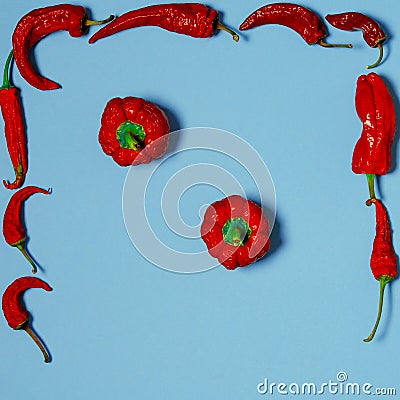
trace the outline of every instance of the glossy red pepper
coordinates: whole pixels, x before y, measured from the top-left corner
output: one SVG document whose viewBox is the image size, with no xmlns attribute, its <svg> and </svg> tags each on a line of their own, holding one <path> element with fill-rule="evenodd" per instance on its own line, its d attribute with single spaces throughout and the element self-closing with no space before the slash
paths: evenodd
<svg viewBox="0 0 400 400">
<path fill-rule="evenodd" d="M 261 7 L 247 17 L 240 26 L 239 30 L 248 30 L 262 25 L 275 24 L 286 26 L 297 32 L 309 45 L 317 44 L 326 47 L 342 47 L 351 48 L 352 44 L 331 44 L 325 43 L 323 39 L 327 36 L 326 28 L 321 18 L 315 13 L 309 9 L 300 5 L 291 3 L 273 3 Z"/>
<path fill-rule="evenodd" d="M 6 141 L 8 150 L 15 174 L 15 180 L 11 182 L 3 180 L 5 187 L 9 189 L 16 189 L 22 186 L 24 182 L 28 167 L 27 144 L 23 114 L 19 93 L 19 89 L 11 85 L 9 75 L 9 70 L 13 55 L 11 50 L 5 65 L 4 72 L 3 84 L 0 90 L 0 107 L 4 122 L 4 128 Z"/>
<path fill-rule="evenodd" d="M 269 222 L 258 205 L 237 195 L 232 195 L 210 205 L 205 212 L 204 219 L 201 226 L 201 236 L 206 245 L 211 256 L 215 257 L 226 268 L 231 270 L 251 264 L 264 256 L 270 248 L 270 226 Z"/>
<path fill-rule="evenodd" d="M 97 32 L 89 39 L 89 43 L 93 43 L 100 39 L 107 37 L 127 29 L 145 26 L 157 26 L 176 33 L 187 35 L 197 38 L 202 38 L 211 37 L 216 30 L 224 30 L 230 33 L 235 41 L 239 41 L 239 36 L 220 22 L 217 11 L 202 4 L 196 3 L 173 3 L 165 4 L 153 5 L 130 11 L 118 17 L 111 23 L 101 29 Z"/>
<path fill-rule="evenodd" d="M 108 22 L 113 19 L 113 15 L 102 21 L 93 21 L 88 19 L 86 9 L 81 6 L 66 4 L 62 4 L 42 8 L 34 9 L 24 16 L 21 19 L 17 24 L 12 36 L 15 62 L 21 74 L 26 81 L 33 86 L 41 90 L 51 90 L 60 88 L 59 84 L 48 79 L 40 75 L 35 69 L 31 63 L 30 58 L 30 50 L 42 39 L 53 32 L 65 30 L 73 37 L 78 37 L 82 36 L 86 33 L 89 26 L 102 24 Z"/>
<path fill-rule="evenodd" d="M 8 286 L 3 295 L 2 300 L 2 306 L 3 312 L 9 326 L 15 330 L 25 330 L 38 346 L 44 356 L 44 360 L 46 363 L 50 362 L 50 356 L 42 343 L 29 325 L 30 316 L 24 305 L 22 297 L 25 291 L 32 288 L 40 288 L 47 291 L 51 291 L 52 289 L 47 283 L 35 277 L 22 277 L 15 280 L 12 284 Z"/>
<path fill-rule="evenodd" d="M 119 98 L 118 97 L 110 100 L 107 104 L 101 118 L 101 126 L 99 134 L 99 142 L 104 152 L 112 157 L 119 165 L 124 166 L 135 165 L 144 163 L 148 163 L 153 159 L 161 157 L 165 152 L 168 145 L 170 128 L 167 118 L 162 110 L 156 105 L 141 98 L 131 97 Z"/>
<path fill-rule="evenodd" d="M 25 247 L 27 238 L 23 221 L 23 206 L 25 201 L 32 195 L 36 193 L 48 194 L 52 193 L 50 189 L 46 190 L 33 186 L 27 186 L 14 193 L 9 202 L 6 209 L 3 220 L 3 234 L 6 242 L 10 245 L 18 248 L 30 263 L 32 266 L 32 272 L 37 273 L 37 268 L 34 262 L 27 252 Z"/>
<path fill-rule="evenodd" d="M 378 60 L 374 64 L 366 66 L 369 68 L 373 68 L 379 65 L 383 57 L 383 43 L 387 37 L 385 33 L 378 23 L 373 19 L 359 12 L 346 12 L 344 13 L 327 15 L 325 18 L 331 25 L 339 29 L 347 31 L 352 31 L 361 30 L 363 33 L 363 38 L 369 46 L 373 48 L 378 47 L 380 51 Z"/>
<path fill-rule="evenodd" d="M 363 341 L 368 342 L 372 340 L 375 334 L 379 324 L 382 312 L 384 292 L 386 285 L 394 279 L 397 275 L 397 257 L 393 248 L 390 221 L 387 212 L 382 202 L 376 199 L 371 199 L 367 201 L 367 205 L 375 204 L 376 212 L 376 233 L 373 244 L 373 248 L 370 261 L 371 270 L 376 280 L 380 281 L 380 291 L 378 313 L 376 322 L 370 335 Z"/>
<path fill-rule="evenodd" d="M 370 192 L 370 198 L 375 198 L 374 185 L 374 175 L 386 175 L 391 167 L 391 148 L 394 138 L 396 127 L 396 114 L 393 99 L 382 78 L 374 72 L 367 75 L 363 75 L 358 78 L 355 99 L 356 110 L 359 117 L 363 124 L 363 128 L 361 136 L 355 146 L 352 159 L 352 169 L 355 174 L 367 174 Z"/>
</svg>

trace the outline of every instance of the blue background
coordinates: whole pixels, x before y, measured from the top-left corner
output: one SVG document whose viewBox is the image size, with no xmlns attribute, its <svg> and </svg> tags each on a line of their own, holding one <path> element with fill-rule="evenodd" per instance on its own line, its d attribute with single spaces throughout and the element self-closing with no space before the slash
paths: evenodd
<svg viewBox="0 0 400 400">
<path fill-rule="evenodd" d="M 12 331 L 3 318 L 0 322 L 0 399 L 85 399 L 258 399 L 257 384 L 266 378 L 275 382 L 326 382 L 345 370 L 351 382 L 370 382 L 376 387 L 396 387 L 399 354 L 399 282 L 393 282 L 386 294 L 384 311 L 378 334 L 371 344 L 362 343 L 375 321 L 379 286 L 370 273 L 369 261 L 374 233 L 374 211 L 363 204 L 368 195 L 366 179 L 351 172 L 351 153 L 362 128 L 353 107 L 356 77 L 367 72 L 364 66 L 377 60 L 378 50 L 367 47 L 360 33 L 348 33 L 329 27 L 329 42 L 353 42 L 354 49 L 327 49 L 308 45 L 290 29 L 275 26 L 258 28 L 242 34 L 237 44 L 225 32 L 203 41 L 152 28 L 127 31 L 89 46 L 86 38 L 72 39 L 64 32 L 49 36 L 35 48 L 34 57 L 42 74 L 62 84 L 61 91 L 42 92 L 27 85 L 14 68 L 14 84 L 22 89 L 29 142 L 29 170 L 26 183 L 54 189 L 51 196 L 34 195 L 25 206 L 30 252 L 44 269 L 37 275 L 51 284 L 55 291 L 30 290 L 24 299 L 33 317 L 33 326 L 50 349 L 54 361 L 47 366 L 26 333 Z M 167 111 L 173 129 L 203 126 L 219 128 L 237 134 L 254 146 L 267 163 L 276 187 L 277 219 L 273 234 L 274 252 L 253 266 L 231 272 L 219 267 L 205 273 L 186 275 L 167 272 L 150 264 L 137 252 L 126 233 L 121 204 L 123 186 L 128 169 L 120 167 L 102 152 L 97 140 L 102 110 L 110 97 L 130 95 L 147 98 Z M 399 67 L 399 3 L 395 1 L 310 0 L 302 3 L 321 15 L 357 9 L 377 19 L 388 33 L 384 63 L 375 70 L 387 80 L 398 109 Z M 394 169 L 381 179 L 378 192 L 391 214 L 395 249 L 400 249 L 400 187 L 396 137 Z M 11 35 L 17 21 L 31 9 L 50 5 L 45 1 L 26 0 L 22 2 L 4 1 L 0 21 L 0 59 L 5 60 L 11 47 Z M 17 250 L 0 241 L 1 264 L 0 283 L 1 293 L 17 277 L 29 274 L 29 266 Z M 256 0 L 229 2 L 216 0 L 206 3 L 222 12 L 225 24 L 237 28 L 246 16 L 265 3 Z M 87 2 L 94 20 L 149 4 L 144 1 Z M 3 139 L 0 148 L 1 178 L 11 179 L 13 173 Z M 12 192 L 0 189 L 0 206 L 3 211 Z M 218 192 L 208 191 L 204 203 L 221 198 Z M 188 212 L 195 196 L 188 196 L 182 207 Z"/>
</svg>

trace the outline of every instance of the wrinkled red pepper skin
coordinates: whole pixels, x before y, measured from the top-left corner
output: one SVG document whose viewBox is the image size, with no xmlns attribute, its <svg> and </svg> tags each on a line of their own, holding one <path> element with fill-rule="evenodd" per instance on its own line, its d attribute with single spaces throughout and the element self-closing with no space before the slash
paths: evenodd
<svg viewBox="0 0 400 400">
<path fill-rule="evenodd" d="M 4 180 L 3 181 L 4 186 L 9 189 L 16 189 L 21 187 L 24 182 L 28 167 L 27 144 L 23 114 L 18 88 L 14 87 L 0 89 L 0 107 L 4 122 L 4 129 L 8 150 L 15 174 L 15 179 L 12 183 Z"/>
<path fill-rule="evenodd" d="M 120 98 L 118 97 L 110 100 L 107 104 L 102 115 L 101 122 L 101 126 L 98 138 L 101 146 L 104 152 L 112 157 L 119 165 L 124 166 L 135 165 L 144 163 L 148 163 L 153 159 L 161 157 L 166 151 L 168 146 L 170 129 L 168 120 L 163 111 L 156 105 L 141 98 L 131 97 Z M 120 126 L 126 122 L 138 125 L 142 127 L 146 136 L 142 142 L 139 150 L 134 150 L 131 148 L 122 147 L 117 138 L 117 131 Z"/>
<path fill-rule="evenodd" d="M 153 5 L 130 11 L 122 15 L 98 31 L 89 39 L 89 43 L 93 43 L 100 39 L 113 35 L 124 30 L 145 26 L 157 26 L 166 30 L 181 34 L 188 35 L 197 38 L 202 38 L 211 37 L 215 31 L 218 20 L 218 12 L 215 10 L 198 3 L 176 3 L 167 4 Z"/>
<path fill-rule="evenodd" d="M 274 3 L 261 7 L 248 16 L 240 26 L 239 30 L 248 30 L 262 25 L 275 24 L 286 26 L 297 32 L 309 45 L 316 44 L 326 37 L 327 34 L 325 26 L 322 20 L 312 11 L 300 5 L 289 3 Z"/>
<path fill-rule="evenodd" d="M 392 97 L 381 77 L 375 73 L 360 76 L 357 81 L 356 95 L 355 99 L 356 109 L 358 115 L 363 124 L 363 130 L 360 138 L 357 142 L 353 153 L 352 162 L 352 169 L 354 173 L 361 174 L 368 174 L 385 175 L 391 169 L 391 146 L 393 142 L 396 128 L 396 118 L 395 109 Z"/>
<path fill-rule="evenodd" d="M 237 195 L 232 195 L 210 205 L 206 210 L 201 227 L 201 236 L 206 245 L 211 256 L 217 258 L 220 263 L 227 269 L 231 270 L 251 264 L 264 256 L 270 248 L 270 226 L 269 222 L 258 205 Z M 235 246 L 224 241 L 223 228 L 228 221 L 237 218 L 243 219 L 247 223 L 251 233 L 244 242 L 243 245 Z"/>
<path fill-rule="evenodd" d="M 49 194 L 51 190 L 46 190 L 33 186 L 27 186 L 14 193 L 9 202 L 5 211 L 3 219 L 3 234 L 7 243 L 12 246 L 16 246 L 26 240 L 26 235 L 25 228 L 23 223 L 22 210 L 25 201 L 31 196 L 36 193 Z"/>
<path fill-rule="evenodd" d="M 47 283 L 36 277 L 22 277 L 15 280 L 12 284 L 8 286 L 3 295 L 2 300 L 2 306 L 3 312 L 9 326 L 13 329 L 17 330 L 22 328 L 29 320 L 29 314 L 24 305 L 22 299 L 24 292 L 29 289 L 36 288 L 40 288 L 47 291 L 51 291 L 52 289 Z"/>
<path fill-rule="evenodd" d="M 376 211 L 376 233 L 373 244 L 373 248 L 370 261 L 370 267 L 375 279 L 379 280 L 383 276 L 388 276 L 394 279 L 397 275 L 397 257 L 393 248 L 391 227 L 389 218 L 386 209 L 380 200 L 375 199 L 367 202 L 367 204 L 374 203 Z"/>
<path fill-rule="evenodd" d="M 66 4 L 57 5 L 35 9 L 23 16 L 17 24 L 12 36 L 14 55 L 16 64 L 23 78 L 30 84 L 40 90 L 53 90 L 61 87 L 59 84 L 40 75 L 33 66 L 29 58 L 30 50 L 44 37 L 54 32 L 63 30 L 68 31 L 72 37 L 79 37 L 85 34 L 87 29 L 84 24 L 87 17 L 85 7 Z"/>
<path fill-rule="evenodd" d="M 387 37 L 385 33 L 378 23 L 373 19 L 361 13 L 357 12 L 345 12 L 347 13 L 334 14 L 328 15 L 324 18 L 333 26 L 339 29 L 347 31 L 351 31 L 362 30 L 364 41 L 371 47 L 376 47 L 380 43 L 386 40 Z"/>
</svg>

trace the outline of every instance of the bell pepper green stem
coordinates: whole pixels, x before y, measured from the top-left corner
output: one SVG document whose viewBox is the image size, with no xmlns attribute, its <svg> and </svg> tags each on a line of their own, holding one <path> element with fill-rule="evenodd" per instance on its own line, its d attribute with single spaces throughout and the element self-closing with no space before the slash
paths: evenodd
<svg viewBox="0 0 400 400">
<path fill-rule="evenodd" d="M 378 313 L 376 321 L 371 333 L 367 338 L 362 341 L 366 342 L 370 342 L 374 337 L 378 327 L 381 318 L 383 306 L 384 292 L 386 286 L 389 282 L 393 280 L 393 276 L 383 275 L 379 277 L 380 287 L 380 293 L 379 300 Z"/>
<path fill-rule="evenodd" d="M 11 50 L 6 61 L 3 74 L 3 83 L 0 89 L 8 89 L 13 86 L 11 86 L 9 76 L 10 65 L 14 54 L 13 50 Z"/>
</svg>

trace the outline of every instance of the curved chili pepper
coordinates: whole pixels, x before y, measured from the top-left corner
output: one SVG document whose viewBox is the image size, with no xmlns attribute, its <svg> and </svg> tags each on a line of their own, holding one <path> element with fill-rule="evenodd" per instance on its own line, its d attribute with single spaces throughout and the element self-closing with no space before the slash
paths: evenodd
<svg viewBox="0 0 400 400">
<path fill-rule="evenodd" d="M 107 104 L 102 115 L 101 122 L 101 126 L 98 139 L 101 146 L 104 152 L 109 155 L 121 166 L 135 165 L 143 163 L 148 163 L 153 159 L 161 157 L 165 152 L 168 146 L 170 127 L 167 119 L 163 111 L 156 105 L 141 98 L 131 97 L 126 97 L 122 99 L 117 97 L 110 100 Z"/>
<path fill-rule="evenodd" d="M 382 78 L 374 72 L 367 75 L 362 75 L 358 78 L 355 99 L 356 110 L 359 117 L 363 124 L 363 128 L 361 136 L 355 146 L 352 159 L 352 169 L 355 174 L 366 174 L 368 181 L 370 194 L 370 198 L 375 198 L 374 185 L 374 175 L 386 175 L 391 167 L 391 148 L 394 138 L 396 127 L 396 114 L 393 99 Z"/>
<path fill-rule="evenodd" d="M 32 266 L 32 272 L 37 273 L 37 267 L 25 248 L 25 244 L 27 238 L 24 225 L 22 212 L 24 203 L 30 196 L 36 193 L 48 194 L 52 193 L 50 189 L 46 190 L 33 186 L 27 186 L 14 193 L 9 202 L 6 209 L 3 220 L 3 234 L 6 242 L 10 245 L 18 248 L 30 263 Z"/>
<path fill-rule="evenodd" d="M 9 189 L 17 189 L 23 185 L 28 167 L 27 146 L 22 107 L 18 89 L 10 84 L 9 71 L 13 55 L 13 51 L 11 51 L 7 59 L 4 70 L 3 84 L 0 90 L 0 107 L 4 122 L 4 128 L 7 145 L 8 150 L 15 174 L 15 178 L 14 182 L 3 181 L 4 186 Z"/>
<path fill-rule="evenodd" d="M 378 47 L 380 51 L 378 60 L 373 64 L 366 67 L 367 69 L 373 68 L 379 65 L 383 57 L 383 43 L 387 37 L 385 33 L 378 23 L 373 19 L 359 12 L 348 12 L 344 13 L 327 15 L 325 18 L 331 25 L 339 29 L 347 31 L 352 31 L 361 30 L 363 33 L 363 38 L 369 46 L 373 48 Z"/>
<path fill-rule="evenodd" d="M 380 281 L 380 293 L 377 319 L 370 335 L 363 341 L 368 342 L 372 340 L 375 334 L 379 324 L 382 312 L 383 304 L 384 292 L 386 285 L 394 279 L 397 275 L 397 258 L 393 248 L 391 233 L 390 221 L 386 210 L 382 202 L 376 199 L 368 199 L 367 205 L 375 204 L 376 212 L 376 233 L 373 244 L 373 248 L 370 261 L 371 270 L 376 280 Z"/>
<path fill-rule="evenodd" d="M 29 57 L 31 48 L 46 36 L 54 32 L 63 30 L 68 31 L 72 37 L 78 37 L 82 36 L 86 33 L 89 26 L 102 24 L 112 20 L 114 15 L 102 21 L 92 21 L 88 19 L 86 9 L 81 6 L 66 4 L 57 5 L 35 9 L 23 16 L 17 24 L 12 36 L 15 62 L 21 74 L 26 81 L 33 86 L 41 90 L 53 90 L 61 87 L 59 84 L 42 76 L 35 70 L 30 61 Z"/>
<path fill-rule="evenodd" d="M 19 330 L 21 329 L 25 330 L 38 346 L 44 356 L 44 360 L 46 363 L 50 362 L 50 357 L 44 346 L 40 340 L 29 325 L 30 314 L 25 307 L 22 298 L 25 291 L 32 288 L 39 288 L 48 291 L 52 291 L 52 288 L 47 283 L 36 277 L 22 277 L 15 280 L 12 284 L 8 286 L 3 295 L 2 300 L 2 307 L 4 315 L 10 327 L 15 330 Z"/>
<path fill-rule="evenodd" d="M 264 256 L 270 247 L 270 226 L 269 222 L 258 205 L 237 195 L 233 195 L 216 202 L 215 202 L 208 207 L 204 215 L 204 219 L 201 226 L 201 236 L 206 245 L 211 256 L 217 258 L 220 263 L 227 269 L 231 270 L 251 264 Z"/>
<path fill-rule="evenodd" d="M 130 11 L 118 17 L 111 23 L 101 29 L 97 32 L 89 39 L 89 43 L 93 43 L 100 39 L 107 37 L 124 30 L 144 26 L 157 26 L 176 33 L 187 35 L 197 38 L 202 38 L 211 37 L 216 30 L 224 30 L 231 34 L 235 41 L 239 41 L 239 36 L 220 22 L 217 11 L 202 4 L 196 3 L 183 3 L 173 4 L 167 4 L 153 5 Z"/>
<path fill-rule="evenodd" d="M 324 47 L 342 47 L 351 48 L 352 44 L 328 44 L 323 40 L 327 35 L 326 28 L 321 18 L 315 13 L 309 9 L 297 4 L 287 3 L 275 3 L 262 6 L 247 17 L 240 26 L 239 30 L 248 30 L 262 25 L 271 24 L 279 24 L 290 28 L 297 32 L 309 45 L 317 44 Z"/>
</svg>

